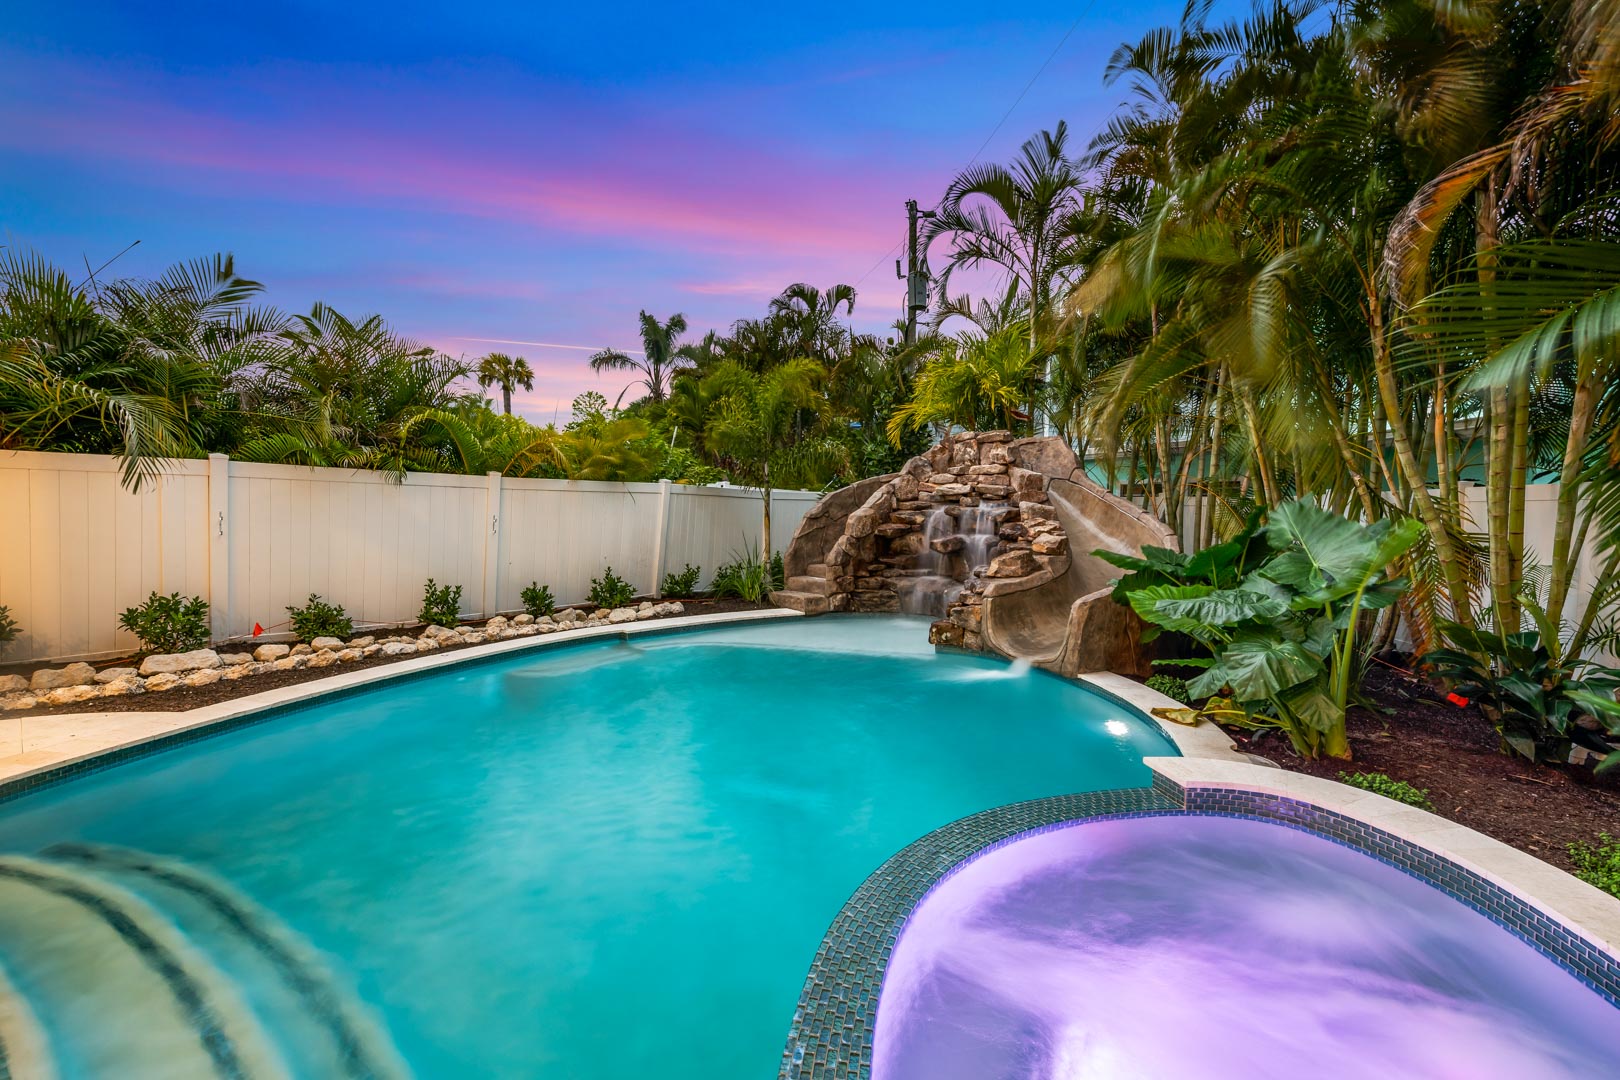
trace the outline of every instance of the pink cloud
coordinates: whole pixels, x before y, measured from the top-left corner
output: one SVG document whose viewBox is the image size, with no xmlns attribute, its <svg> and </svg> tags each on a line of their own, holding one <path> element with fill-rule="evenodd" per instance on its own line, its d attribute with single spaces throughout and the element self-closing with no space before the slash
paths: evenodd
<svg viewBox="0 0 1620 1080">
<path fill-rule="evenodd" d="M 864 169 L 858 184 L 844 171 L 691 132 L 630 130 L 626 138 L 603 147 L 595 134 L 565 131 L 519 142 L 490 140 L 474 130 L 391 131 L 360 116 L 330 116 L 319 110 L 260 113 L 254 121 L 117 87 L 81 82 L 78 94 L 35 101 L 0 127 L 0 144 L 15 150 L 104 159 L 168 170 L 177 166 L 194 172 L 178 181 L 188 187 L 352 204 L 355 200 L 400 202 L 428 209 L 636 243 L 669 242 L 713 252 L 773 251 L 815 256 L 863 250 L 894 229 L 892 213 L 874 212 L 873 188 L 883 179 Z"/>
</svg>

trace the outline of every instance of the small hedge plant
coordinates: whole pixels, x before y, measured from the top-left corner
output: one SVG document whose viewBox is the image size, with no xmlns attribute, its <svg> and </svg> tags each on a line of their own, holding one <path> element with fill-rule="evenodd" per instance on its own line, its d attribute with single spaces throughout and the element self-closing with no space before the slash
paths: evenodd
<svg viewBox="0 0 1620 1080">
<path fill-rule="evenodd" d="M 680 573 L 666 574 L 661 591 L 665 597 L 690 597 L 695 596 L 702 569 L 687 563 Z"/>
<path fill-rule="evenodd" d="M 434 579 L 429 578 L 425 584 L 423 603 L 417 617 L 424 624 L 452 627 L 459 621 L 462 592 L 462 586 L 438 586 Z"/>
<path fill-rule="evenodd" d="M 1188 704 L 1193 700 L 1184 679 L 1167 675 L 1154 675 L 1147 679 L 1145 686 L 1182 704 Z"/>
<path fill-rule="evenodd" d="M 1419 789 L 1408 783 L 1394 779 L 1383 773 L 1350 773 L 1340 772 L 1339 779 L 1345 784 L 1382 795 L 1393 800 L 1432 812 L 1434 807 L 1428 796 L 1428 789 Z"/>
<path fill-rule="evenodd" d="M 206 645 L 210 641 L 209 604 L 197 596 L 184 597 L 177 592 L 163 597 L 154 591 L 144 603 L 123 611 L 118 624 L 140 639 L 143 652 L 164 654 L 189 651 Z"/>
<path fill-rule="evenodd" d="M 353 622 L 342 606 L 327 603 L 317 594 L 310 594 L 305 607 L 287 606 L 291 628 L 299 639 L 307 642 L 319 637 L 333 637 L 345 640 L 353 636 Z"/>
<path fill-rule="evenodd" d="M 610 565 L 605 570 L 601 578 L 592 578 L 589 596 L 590 603 L 600 608 L 611 609 L 626 606 L 635 596 L 635 589 L 628 581 L 616 575 Z"/>
<path fill-rule="evenodd" d="M 12 617 L 8 607 L 0 604 L 0 650 L 15 639 L 22 631 L 20 627 Z"/>
<path fill-rule="evenodd" d="M 1620 841 L 1605 833 L 1600 835 L 1600 843 L 1594 845 L 1584 842 L 1571 843 L 1568 849 L 1574 868 L 1575 876 L 1615 896 L 1620 898 Z"/>
<path fill-rule="evenodd" d="M 553 614 L 555 607 L 555 599 L 548 586 L 540 585 L 537 581 L 520 590 L 520 598 L 526 613 L 538 619 Z"/>
</svg>

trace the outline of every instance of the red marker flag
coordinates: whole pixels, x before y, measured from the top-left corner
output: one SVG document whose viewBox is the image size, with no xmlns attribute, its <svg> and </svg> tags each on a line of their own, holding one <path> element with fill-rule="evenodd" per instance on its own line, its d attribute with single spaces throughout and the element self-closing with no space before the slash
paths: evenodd
<svg viewBox="0 0 1620 1080">
<path fill-rule="evenodd" d="M 1462 695 L 1453 692 L 1447 694 L 1447 700 L 1458 707 L 1465 707 L 1469 705 L 1470 700 Z"/>
<path fill-rule="evenodd" d="M 254 625 L 251 636 L 256 637 L 261 635 L 265 632 L 263 627 L 256 622 Z"/>
</svg>

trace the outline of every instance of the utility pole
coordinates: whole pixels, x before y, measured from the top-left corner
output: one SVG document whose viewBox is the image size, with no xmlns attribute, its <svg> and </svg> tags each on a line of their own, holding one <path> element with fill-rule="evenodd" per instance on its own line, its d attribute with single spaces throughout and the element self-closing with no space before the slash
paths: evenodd
<svg viewBox="0 0 1620 1080">
<path fill-rule="evenodd" d="M 907 282 L 905 310 L 905 345 L 915 344 L 916 334 L 917 312 L 927 310 L 930 275 L 926 266 L 926 259 L 920 256 L 918 244 L 918 219 L 935 217 L 934 211 L 920 211 L 915 199 L 906 202 L 908 220 L 907 255 L 903 272 L 900 260 L 896 260 L 896 277 Z"/>
</svg>

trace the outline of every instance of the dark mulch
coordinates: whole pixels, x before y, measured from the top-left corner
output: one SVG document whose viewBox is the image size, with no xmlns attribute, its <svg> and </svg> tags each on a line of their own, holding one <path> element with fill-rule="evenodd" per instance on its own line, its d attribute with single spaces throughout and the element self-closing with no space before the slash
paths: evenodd
<svg viewBox="0 0 1620 1080">
<path fill-rule="evenodd" d="M 1229 732 L 1251 752 L 1263 755 L 1284 768 L 1337 780 L 1340 772 L 1378 772 L 1427 790 L 1438 814 L 1569 870 L 1568 843 L 1595 840 L 1601 832 L 1620 835 L 1620 769 L 1597 776 L 1586 766 L 1535 765 L 1500 752 L 1495 730 L 1476 706 L 1457 707 L 1425 681 L 1408 673 L 1375 664 L 1363 689 L 1377 709 L 1352 708 L 1348 721 L 1353 762 L 1299 759 L 1280 735 Z"/>
<path fill-rule="evenodd" d="M 162 692 L 96 699 L 74 705 L 28 709 L 3 713 L 7 717 L 98 712 L 138 711 L 145 712 L 182 712 L 285 686 L 294 685 L 340 674 L 396 663 L 415 658 L 374 656 L 344 664 L 340 667 L 268 672 L 233 681 L 225 680 L 203 687 L 178 687 Z M 730 598 L 683 600 L 684 616 L 689 616 L 761 609 L 771 605 Z M 414 634 L 424 627 L 362 630 L 357 633 L 371 633 L 380 638 L 392 635 Z M 139 658 L 131 657 L 124 660 L 104 660 L 95 662 L 98 669 L 119 666 L 136 666 Z M 252 651 L 253 642 L 218 646 L 221 652 Z M 429 655 L 455 652 L 480 647 L 471 645 L 446 646 Z M 38 665 L 29 664 L 27 671 Z"/>
</svg>

